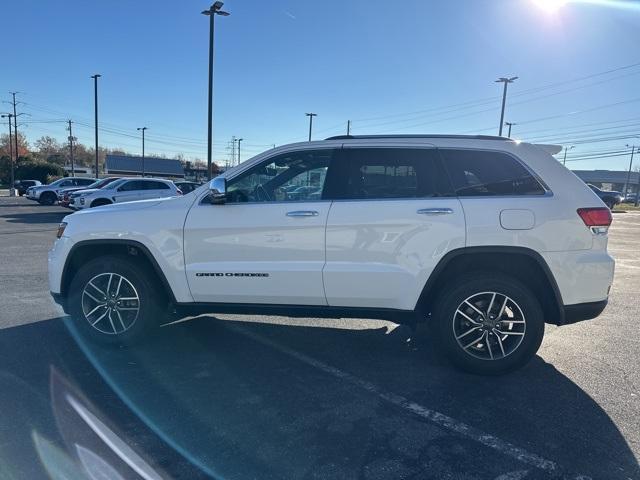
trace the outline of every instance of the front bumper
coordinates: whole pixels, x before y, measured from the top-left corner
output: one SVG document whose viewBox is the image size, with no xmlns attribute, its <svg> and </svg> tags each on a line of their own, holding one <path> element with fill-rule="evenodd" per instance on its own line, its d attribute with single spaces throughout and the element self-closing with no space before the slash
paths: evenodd
<svg viewBox="0 0 640 480">
<path fill-rule="evenodd" d="M 576 304 L 564 306 L 564 322 L 561 324 L 566 325 L 576 323 L 582 321 L 593 319 L 600 315 L 607 305 L 608 299 L 600 301 Z"/>
</svg>

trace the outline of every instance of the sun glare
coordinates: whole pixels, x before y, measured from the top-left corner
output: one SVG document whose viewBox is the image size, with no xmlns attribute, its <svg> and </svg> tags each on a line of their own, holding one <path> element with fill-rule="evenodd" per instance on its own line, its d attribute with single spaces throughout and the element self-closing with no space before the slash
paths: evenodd
<svg viewBox="0 0 640 480">
<path fill-rule="evenodd" d="M 546 12 L 551 13 L 555 13 L 563 6 L 567 3 L 567 0 L 533 0 L 533 3 Z"/>
</svg>

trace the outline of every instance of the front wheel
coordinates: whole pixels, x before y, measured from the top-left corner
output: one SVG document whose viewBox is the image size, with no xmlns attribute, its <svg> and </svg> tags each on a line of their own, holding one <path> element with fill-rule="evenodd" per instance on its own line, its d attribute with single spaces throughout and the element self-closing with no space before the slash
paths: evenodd
<svg viewBox="0 0 640 480">
<path fill-rule="evenodd" d="M 522 367 L 532 359 L 541 344 L 544 333 L 544 316 L 539 303 L 532 291 L 516 279 L 499 273 L 483 274 L 479 273 L 460 278 L 446 287 L 438 299 L 434 309 L 433 319 L 439 346 L 454 365 L 468 372 L 486 375 L 494 375 L 506 373 Z"/>
<path fill-rule="evenodd" d="M 69 298 L 69 309 L 73 322 L 82 335 L 100 343 L 115 343 L 128 344 L 133 343 L 150 331 L 161 324 L 166 317 L 163 313 L 164 304 L 152 277 L 146 269 L 125 257 L 116 255 L 107 255 L 90 261 L 81 267 L 71 282 Z"/>
<path fill-rule="evenodd" d="M 41 195 L 39 200 L 40 204 L 49 206 L 54 204 L 57 198 L 55 194 L 51 192 L 45 192 Z"/>
</svg>

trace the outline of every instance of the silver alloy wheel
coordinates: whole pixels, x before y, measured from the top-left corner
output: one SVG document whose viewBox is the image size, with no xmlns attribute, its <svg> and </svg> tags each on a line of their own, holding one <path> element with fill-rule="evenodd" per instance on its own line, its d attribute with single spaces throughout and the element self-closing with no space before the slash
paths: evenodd
<svg viewBox="0 0 640 480">
<path fill-rule="evenodd" d="M 140 300 L 137 291 L 131 282 L 121 275 L 116 273 L 103 273 L 93 277 L 85 284 L 82 294 L 82 310 L 85 318 L 91 326 L 103 334 L 116 335 L 124 333 L 134 325 L 138 317 L 140 308 Z"/>
<path fill-rule="evenodd" d="M 487 291 L 474 294 L 463 301 L 456 310 L 453 316 L 453 332 L 458 345 L 468 354 L 476 358 L 484 360 L 497 360 L 507 357 L 517 350 L 524 338 L 526 331 L 526 319 L 519 305 L 512 299 L 506 295 L 496 292 Z"/>
</svg>

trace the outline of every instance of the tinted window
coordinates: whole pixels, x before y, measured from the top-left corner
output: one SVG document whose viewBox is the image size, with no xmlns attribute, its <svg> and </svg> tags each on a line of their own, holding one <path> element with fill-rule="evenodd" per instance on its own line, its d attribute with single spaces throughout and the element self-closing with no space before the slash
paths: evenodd
<svg viewBox="0 0 640 480">
<path fill-rule="evenodd" d="M 87 178 L 86 179 L 82 178 L 77 178 L 79 179 L 75 179 L 75 185 L 81 186 L 90 185 L 94 183 L 95 181 L 95 179 L 91 179 Z"/>
<path fill-rule="evenodd" d="M 145 189 L 148 190 L 153 190 L 170 189 L 170 187 L 166 184 L 162 182 L 154 181 L 145 181 Z"/>
<path fill-rule="evenodd" d="M 444 161 L 444 165 L 447 170 L 456 193 L 461 196 L 489 196 L 512 195 L 535 195 L 544 194 L 544 189 L 538 180 L 519 162 L 513 157 L 502 152 L 442 149 L 441 153 Z"/>
<path fill-rule="evenodd" d="M 366 148 L 350 149 L 344 149 L 343 158 L 332 175 L 332 194 L 335 198 L 358 199 L 415 198 L 446 196 L 451 194 L 446 176 L 440 168 L 437 153 L 432 149 Z"/>
<path fill-rule="evenodd" d="M 328 168 L 334 154 L 333 150 L 328 149 L 324 150 L 312 150 L 292 152 L 274 157 L 258 165 L 236 178 L 230 180 L 227 190 L 230 202 L 258 202 L 281 201 L 312 201 L 321 199 Z"/>
<path fill-rule="evenodd" d="M 145 182 L 136 180 L 131 180 L 133 181 L 129 181 L 118 187 L 118 191 L 129 191 L 144 190 L 145 188 Z"/>
</svg>

